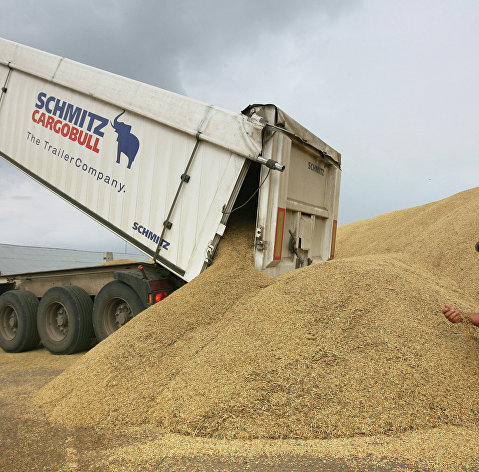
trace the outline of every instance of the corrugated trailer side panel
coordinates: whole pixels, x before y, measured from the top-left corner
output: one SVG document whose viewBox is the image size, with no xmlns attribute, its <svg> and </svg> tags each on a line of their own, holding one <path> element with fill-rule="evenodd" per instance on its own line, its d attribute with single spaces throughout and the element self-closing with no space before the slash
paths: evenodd
<svg viewBox="0 0 479 472">
<path fill-rule="evenodd" d="M 217 231 L 221 232 L 222 207 L 230 201 L 244 169 L 245 158 L 253 158 L 261 153 L 261 126 L 241 115 L 218 109 L 187 98 L 0 39 L 0 82 L 6 89 L 0 105 L 0 154 L 23 171 L 134 245 L 152 256 L 160 245 L 158 261 L 188 282 L 202 270 L 208 247 Z M 181 185 L 180 197 L 170 215 L 171 207 Z M 168 224 L 162 239 L 163 225 L 166 220 Z"/>
</svg>

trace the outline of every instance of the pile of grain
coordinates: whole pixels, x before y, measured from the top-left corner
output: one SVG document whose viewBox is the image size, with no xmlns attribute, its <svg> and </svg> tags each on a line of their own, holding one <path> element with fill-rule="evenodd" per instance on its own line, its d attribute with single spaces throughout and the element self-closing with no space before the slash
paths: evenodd
<svg viewBox="0 0 479 472">
<path fill-rule="evenodd" d="M 448 280 L 454 287 L 475 298 L 479 295 L 478 272 L 479 257 L 473 246 L 479 239 L 479 224 L 478 217 L 479 187 L 478 187 L 429 204 L 389 213 L 370 219 L 341 226 L 338 232 L 336 257 L 345 258 L 353 256 L 376 254 L 398 254 L 402 257 L 408 256 L 412 263 L 419 264 L 437 276 Z"/>
<path fill-rule="evenodd" d="M 253 224 L 240 221 L 235 224 L 224 238 L 216 255 L 214 265 L 194 280 L 175 292 L 159 304 L 140 314 L 118 331 L 91 350 L 74 366 L 45 387 L 40 393 L 38 401 L 44 405 L 52 420 L 67 424 L 86 424 L 117 423 L 134 424 L 151 422 L 150 410 L 167 383 L 181 372 L 183 366 L 206 346 L 216 339 L 212 325 L 225 317 L 231 307 L 248 298 L 250 292 L 256 291 L 269 284 L 272 279 L 254 270 L 251 263 L 251 236 L 254 230 Z M 89 411 L 89 417 L 85 417 L 85 411 Z"/>
<path fill-rule="evenodd" d="M 467 425 L 478 424 L 479 367 L 477 342 L 464 325 L 450 325 L 439 312 L 444 300 L 471 309 L 479 300 L 473 298 L 473 279 L 461 269 L 474 267 L 468 260 L 478 256 L 455 248 L 469 248 L 475 219 L 472 205 L 479 200 L 478 188 L 433 204 L 398 212 L 339 228 L 338 259 L 299 270 L 271 279 L 253 270 L 251 258 L 253 226 L 232 228 L 222 242 L 214 264 L 205 273 L 156 306 L 144 312 L 84 356 L 75 365 L 41 390 L 37 399 L 52 422 L 68 425 L 135 425 L 149 423 L 183 434 L 229 438 L 321 438 L 394 433 L 446 425 Z M 442 225 L 455 215 L 455 231 L 448 227 L 448 247 L 442 234 Z"/>
</svg>

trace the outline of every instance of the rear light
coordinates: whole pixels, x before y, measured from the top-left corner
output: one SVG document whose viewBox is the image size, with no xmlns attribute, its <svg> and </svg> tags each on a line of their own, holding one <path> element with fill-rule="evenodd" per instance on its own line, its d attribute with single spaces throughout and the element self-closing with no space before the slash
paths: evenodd
<svg viewBox="0 0 479 472">
<path fill-rule="evenodd" d="M 150 293 L 148 299 L 148 303 L 151 305 L 158 302 L 162 300 L 168 296 L 169 292 L 165 291 L 161 292 L 153 294 Z"/>
<path fill-rule="evenodd" d="M 168 296 L 168 292 L 164 291 L 162 292 L 156 293 L 154 298 L 155 302 L 156 303 L 162 300 Z"/>
</svg>

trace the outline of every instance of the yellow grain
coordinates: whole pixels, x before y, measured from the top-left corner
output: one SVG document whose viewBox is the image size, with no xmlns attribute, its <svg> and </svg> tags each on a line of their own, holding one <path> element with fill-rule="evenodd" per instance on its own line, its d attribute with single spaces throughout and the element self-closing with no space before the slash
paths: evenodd
<svg viewBox="0 0 479 472">
<path fill-rule="evenodd" d="M 440 312 L 445 301 L 466 310 L 479 309 L 477 274 L 478 257 L 473 245 L 479 238 L 475 208 L 479 200 L 479 189 L 472 189 L 444 200 L 340 227 L 338 233 L 338 258 L 271 278 L 254 270 L 252 262 L 253 224 L 238 224 L 228 229 L 212 267 L 162 302 L 144 312 L 80 359 L 77 363 L 41 390 L 37 398 L 51 421 L 62 425 L 123 427 L 149 424 L 193 438 L 287 440 L 391 437 L 395 435 L 478 427 L 479 367 L 476 332 L 468 323 L 451 325 Z M 428 458 L 445 445 L 443 439 L 428 435 Z M 383 445 L 384 454 L 408 454 L 395 443 L 394 450 Z M 419 440 L 409 440 L 408 456 L 414 456 Z"/>
</svg>

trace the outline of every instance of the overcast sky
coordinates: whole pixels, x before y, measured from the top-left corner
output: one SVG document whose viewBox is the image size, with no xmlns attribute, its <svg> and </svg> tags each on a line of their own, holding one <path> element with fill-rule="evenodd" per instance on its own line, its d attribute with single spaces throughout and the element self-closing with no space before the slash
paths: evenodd
<svg viewBox="0 0 479 472">
<path fill-rule="evenodd" d="M 472 0 L 319 0 L 294 2 L 281 0 L 208 0 L 48 1 L 3 0 L 0 21 L 0 36 L 21 43 L 198 99 L 237 112 L 252 103 L 274 103 L 341 153 L 343 161 L 339 219 L 340 225 L 386 212 L 431 202 L 478 185 L 479 65 L 479 2 Z M 125 243 L 2 161 L 0 165 L 0 243 L 20 244 L 80 249 L 122 251 Z"/>
</svg>

